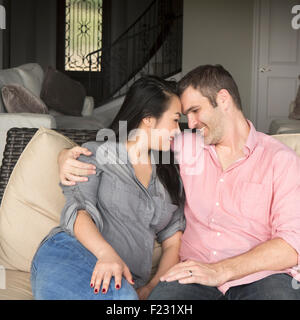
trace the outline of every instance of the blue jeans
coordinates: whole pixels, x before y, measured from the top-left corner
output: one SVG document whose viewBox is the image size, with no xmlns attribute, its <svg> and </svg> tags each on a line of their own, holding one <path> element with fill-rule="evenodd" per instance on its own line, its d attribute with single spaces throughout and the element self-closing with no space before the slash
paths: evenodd
<svg viewBox="0 0 300 320">
<path fill-rule="evenodd" d="M 137 300 L 138 296 L 134 288 L 123 278 L 120 289 L 115 289 L 114 277 L 111 280 L 110 285 L 106 294 L 102 294 L 101 289 L 99 293 L 95 294 L 93 288 L 90 287 L 90 281 L 97 259 L 92 253 L 88 250 L 75 238 L 64 232 L 60 232 L 53 236 L 43 243 L 36 253 L 32 262 L 31 271 L 31 282 L 34 298 L 40 300 Z"/>
<path fill-rule="evenodd" d="M 300 300 L 300 289 L 293 288 L 292 283 L 292 277 L 287 274 L 281 273 L 283 274 L 275 274 L 249 284 L 232 287 L 223 295 L 217 288 L 198 284 L 181 284 L 177 281 L 169 282 L 160 282 L 153 290 L 147 300 Z"/>
</svg>

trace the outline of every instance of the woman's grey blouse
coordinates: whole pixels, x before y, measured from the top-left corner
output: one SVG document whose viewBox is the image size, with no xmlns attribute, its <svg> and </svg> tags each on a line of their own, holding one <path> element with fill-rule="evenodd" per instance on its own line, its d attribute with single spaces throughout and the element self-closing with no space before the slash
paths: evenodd
<svg viewBox="0 0 300 320">
<path fill-rule="evenodd" d="M 88 176 L 88 182 L 80 182 L 73 186 L 64 186 L 60 184 L 65 196 L 66 202 L 61 214 L 60 226 L 53 229 L 44 240 L 61 231 L 65 231 L 74 236 L 73 228 L 78 210 L 87 210 L 105 240 L 113 247 L 129 268 L 135 280 L 135 288 L 145 285 L 148 281 L 151 273 L 154 240 L 161 242 L 180 230 L 184 231 L 185 225 L 183 207 L 172 204 L 170 196 L 156 175 L 156 165 L 152 163 L 152 176 L 148 188 L 144 187 L 136 177 L 124 143 L 104 142 L 95 141 L 82 144 L 92 152 L 91 156 L 81 155 L 78 160 L 96 165 L 96 174 Z"/>
</svg>

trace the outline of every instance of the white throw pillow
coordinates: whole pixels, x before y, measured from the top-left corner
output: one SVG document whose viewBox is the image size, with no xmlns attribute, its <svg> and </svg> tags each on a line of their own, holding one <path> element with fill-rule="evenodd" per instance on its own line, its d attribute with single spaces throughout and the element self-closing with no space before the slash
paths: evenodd
<svg viewBox="0 0 300 320">
<path fill-rule="evenodd" d="M 32 63 L 30 64 L 26 64 L 16 68 L 17 71 L 22 79 L 24 86 L 32 92 L 35 96 L 40 97 L 44 73 L 42 69 L 38 64 Z"/>
</svg>

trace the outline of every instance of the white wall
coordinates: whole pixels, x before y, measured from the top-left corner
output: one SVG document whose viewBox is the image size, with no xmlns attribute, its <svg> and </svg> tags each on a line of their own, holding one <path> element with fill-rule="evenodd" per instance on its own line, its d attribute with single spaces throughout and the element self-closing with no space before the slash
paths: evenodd
<svg viewBox="0 0 300 320">
<path fill-rule="evenodd" d="M 249 119 L 250 115 L 251 78 L 252 58 L 252 46 L 253 10 L 254 0 L 184 0 L 183 42 L 183 75 L 199 65 L 206 64 L 222 64 L 232 75 L 237 83 L 240 91 L 244 113 Z"/>
</svg>

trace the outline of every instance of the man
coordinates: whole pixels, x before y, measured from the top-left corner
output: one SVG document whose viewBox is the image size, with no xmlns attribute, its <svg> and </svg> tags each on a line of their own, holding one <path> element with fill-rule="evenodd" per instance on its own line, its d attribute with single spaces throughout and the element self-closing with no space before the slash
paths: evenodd
<svg viewBox="0 0 300 320">
<path fill-rule="evenodd" d="M 241 110 L 241 101 L 238 89 L 231 75 L 221 66 L 204 65 L 192 70 L 178 84 L 182 105 L 182 113 L 187 115 L 189 128 L 202 129 L 205 145 L 202 153 L 204 164 L 203 170 L 194 176 L 185 174 L 185 163 L 181 164 L 180 170 L 186 194 L 185 214 L 186 218 L 186 228 L 182 238 L 180 254 L 181 262 L 173 267 L 162 277 L 160 282 L 150 295 L 149 299 L 185 299 L 189 300 L 222 299 L 300 299 L 300 291 L 293 276 L 299 276 L 297 268 L 300 263 L 300 209 L 297 202 L 300 197 L 300 160 L 294 152 L 271 137 L 256 131 L 251 122 L 246 120 Z M 64 168 L 60 179 L 80 181 L 81 177 L 73 176 L 90 174 L 88 165 L 85 170 L 68 168 L 65 159 L 77 156 L 72 149 L 59 160 Z M 80 153 L 88 150 L 75 149 Z"/>
</svg>

